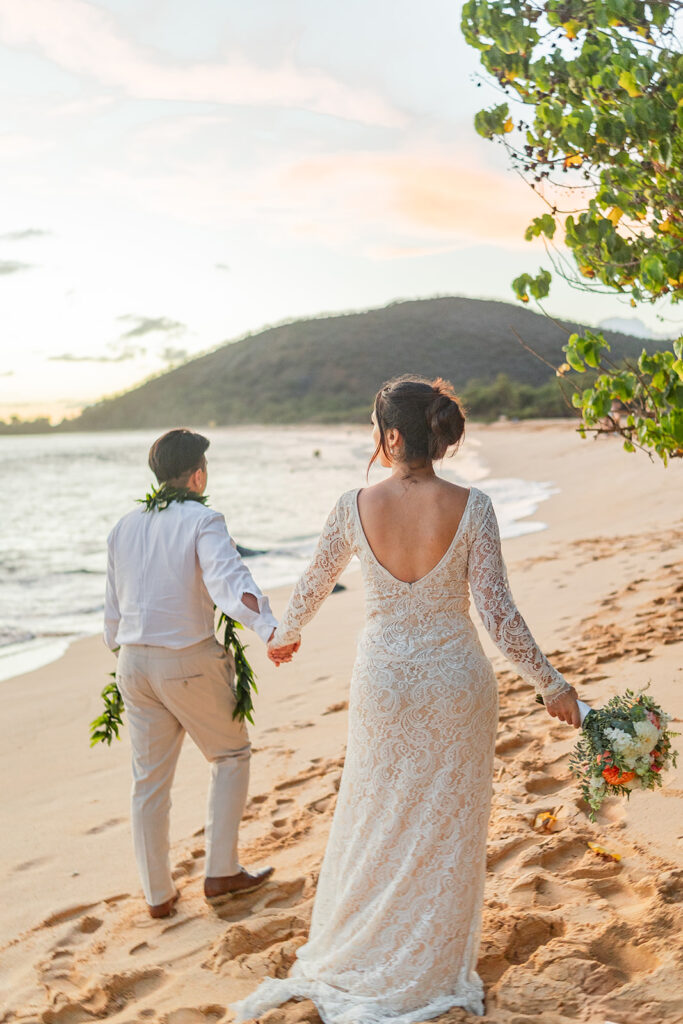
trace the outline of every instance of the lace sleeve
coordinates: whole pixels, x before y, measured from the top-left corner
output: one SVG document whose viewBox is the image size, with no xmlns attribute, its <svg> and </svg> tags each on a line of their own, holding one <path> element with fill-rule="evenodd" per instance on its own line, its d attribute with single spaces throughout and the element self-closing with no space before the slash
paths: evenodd
<svg viewBox="0 0 683 1024">
<path fill-rule="evenodd" d="M 510 589 L 501 549 L 499 527 L 493 506 L 487 497 L 485 510 L 470 549 L 468 576 L 474 603 L 486 629 L 496 646 L 515 667 L 521 676 L 548 702 L 572 687 L 549 662 L 535 641 L 525 621 L 516 606 Z"/>
<path fill-rule="evenodd" d="M 301 628 L 311 620 L 324 600 L 331 592 L 337 579 L 348 564 L 354 552 L 354 548 L 347 534 L 346 512 L 348 507 L 343 494 L 330 513 L 319 538 L 314 556 L 296 585 L 270 645 L 275 646 L 294 643 L 300 638 Z"/>
</svg>

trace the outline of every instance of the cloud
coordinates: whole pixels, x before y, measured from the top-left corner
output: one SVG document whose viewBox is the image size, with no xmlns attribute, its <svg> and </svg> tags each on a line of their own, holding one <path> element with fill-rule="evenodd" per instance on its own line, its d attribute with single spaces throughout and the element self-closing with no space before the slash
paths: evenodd
<svg viewBox="0 0 683 1024">
<path fill-rule="evenodd" d="M 229 55 L 219 62 L 174 62 L 151 48 L 139 45 L 121 31 L 110 13 L 84 0 L 0 0 L 0 41 L 10 46 L 36 50 L 67 71 L 93 79 L 109 88 L 117 88 L 135 98 L 271 107 L 294 107 L 368 124 L 399 126 L 405 122 L 405 116 L 376 93 L 347 85 L 319 69 L 297 67 L 287 55 L 277 66 L 268 68 L 251 64 L 240 55 Z"/>
<path fill-rule="evenodd" d="M 22 241 L 31 238 L 49 236 L 51 232 L 40 229 L 30 228 L 28 229 L 12 231 L 0 234 L 0 240 L 11 241 Z"/>
<path fill-rule="evenodd" d="M 311 226 L 317 224 L 317 235 L 329 231 L 331 240 L 336 241 L 346 225 L 380 226 L 391 233 L 391 241 L 376 241 L 368 254 L 375 258 L 394 258 L 428 253 L 406 251 L 406 247 L 421 246 L 426 242 L 454 248 L 466 241 L 522 243 L 525 225 L 538 210 L 538 198 L 516 179 L 486 167 L 477 156 L 460 149 L 417 145 L 398 152 L 388 153 L 366 151 L 331 154 L 309 158 L 292 164 L 280 175 L 280 199 L 306 213 L 300 226 L 304 235 L 310 234 Z M 397 234 L 405 237 L 398 246 L 394 244 Z"/>
<path fill-rule="evenodd" d="M 166 317 L 151 318 L 132 314 L 126 314 L 118 317 L 118 321 L 129 321 L 135 325 L 120 336 L 125 339 L 143 336 L 152 333 L 161 332 L 166 334 L 175 335 L 184 333 L 187 329 L 185 324 Z"/>
<path fill-rule="evenodd" d="M 0 260 L 0 275 L 8 275 L 31 269 L 33 265 L 15 261 Z"/>
<path fill-rule="evenodd" d="M 167 346 L 160 352 L 160 357 L 166 364 L 174 364 L 183 362 L 187 359 L 189 354 L 187 349 L 177 347 Z"/>
<path fill-rule="evenodd" d="M 71 353 L 65 353 L 48 357 L 48 361 L 76 363 L 117 363 L 126 361 L 135 358 L 140 350 L 133 348 L 131 349 L 126 349 L 114 356 L 100 355 L 82 355 Z"/>
</svg>

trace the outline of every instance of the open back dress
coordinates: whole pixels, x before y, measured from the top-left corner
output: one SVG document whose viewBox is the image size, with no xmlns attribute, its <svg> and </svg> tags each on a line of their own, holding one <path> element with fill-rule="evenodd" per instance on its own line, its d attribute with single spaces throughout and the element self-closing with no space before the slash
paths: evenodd
<svg viewBox="0 0 683 1024">
<path fill-rule="evenodd" d="M 476 969 L 480 942 L 485 878 L 487 830 L 491 807 L 494 749 L 498 718 L 498 684 L 469 613 L 471 595 L 490 637 L 523 677 L 548 699 L 571 688 L 540 650 L 513 601 L 502 556 L 498 523 L 489 496 L 472 486 L 457 530 L 439 563 L 414 583 L 399 580 L 379 563 L 366 539 L 358 510 L 358 489 L 342 494 L 327 520 L 312 561 L 296 585 L 272 643 L 277 646 L 297 641 L 302 627 L 311 619 L 354 554 L 361 560 L 367 608 L 350 685 L 348 744 L 336 808 L 318 882 L 309 936 L 285 979 L 266 978 L 251 996 L 232 1006 L 238 1021 L 254 1018 L 292 998 L 311 998 L 325 1024 L 409 1024 L 435 1017 L 458 1005 L 477 1015 L 484 1015 L 484 988 Z"/>
</svg>

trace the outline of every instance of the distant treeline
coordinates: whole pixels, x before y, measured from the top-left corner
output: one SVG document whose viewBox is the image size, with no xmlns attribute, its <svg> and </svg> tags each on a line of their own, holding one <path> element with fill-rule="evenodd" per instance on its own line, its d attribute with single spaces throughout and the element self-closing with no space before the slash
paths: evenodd
<svg viewBox="0 0 683 1024">
<path fill-rule="evenodd" d="M 471 380 L 459 394 L 470 420 L 492 422 L 503 416 L 512 419 L 548 418 L 566 417 L 572 414 L 563 398 L 557 378 L 553 378 L 538 386 L 513 380 L 506 374 L 499 374 L 491 384 L 480 380 Z M 333 423 L 365 422 L 369 418 L 370 406 L 346 409 L 333 399 L 319 401 L 316 415 L 310 421 Z M 52 432 L 64 432 L 76 429 L 77 420 L 65 421 L 52 427 L 47 417 L 23 421 L 13 417 L 10 422 L 0 421 L 0 434 L 28 434 Z M 299 401 L 288 407 L 280 402 L 274 410 L 269 410 L 267 405 L 262 408 L 263 422 L 300 423 L 301 410 Z M 194 426 L 202 426 L 198 421 Z"/>
<path fill-rule="evenodd" d="M 59 427 L 51 425 L 49 418 L 45 417 L 39 417 L 32 420 L 23 420 L 13 415 L 9 421 L 4 421 L 0 420 L 0 434 L 34 434 L 50 432 L 59 429 Z"/>
</svg>

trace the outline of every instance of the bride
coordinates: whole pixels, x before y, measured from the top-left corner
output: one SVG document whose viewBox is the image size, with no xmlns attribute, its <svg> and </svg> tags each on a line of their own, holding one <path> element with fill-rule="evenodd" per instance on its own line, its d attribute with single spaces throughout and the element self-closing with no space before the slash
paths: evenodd
<svg viewBox="0 0 683 1024">
<path fill-rule="evenodd" d="M 545 658 L 514 603 L 507 581 L 496 516 L 490 499 L 482 490 L 453 485 L 436 476 L 432 465 L 463 438 L 464 415 L 449 383 L 405 376 L 386 383 L 376 396 L 373 414 L 375 457 L 393 472 L 384 482 L 343 493 L 328 517 L 312 561 L 295 588 L 268 650 L 276 663 L 289 660 L 299 645 L 301 628 L 311 619 L 354 554 L 360 558 L 366 594 L 366 623 L 360 638 L 350 688 L 348 749 L 331 830 L 321 868 L 308 941 L 300 949 L 287 979 L 266 978 L 251 996 L 232 1006 L 238 1021 L 254 1018 L 294 997 L 313 1000 L 325 1024 L 407 1024 L 433 1018 L 458 1005 L 479 1016 L 484 1014 L 484 986 L 476 970 L 480 941 L 498 704 L 497 681 L 469 614 L 468 586 L 488 634 L 518 672 L 542 694 L 549 714 L 574 727 L 580 726 L 576 691 Z"/>
</svg>

